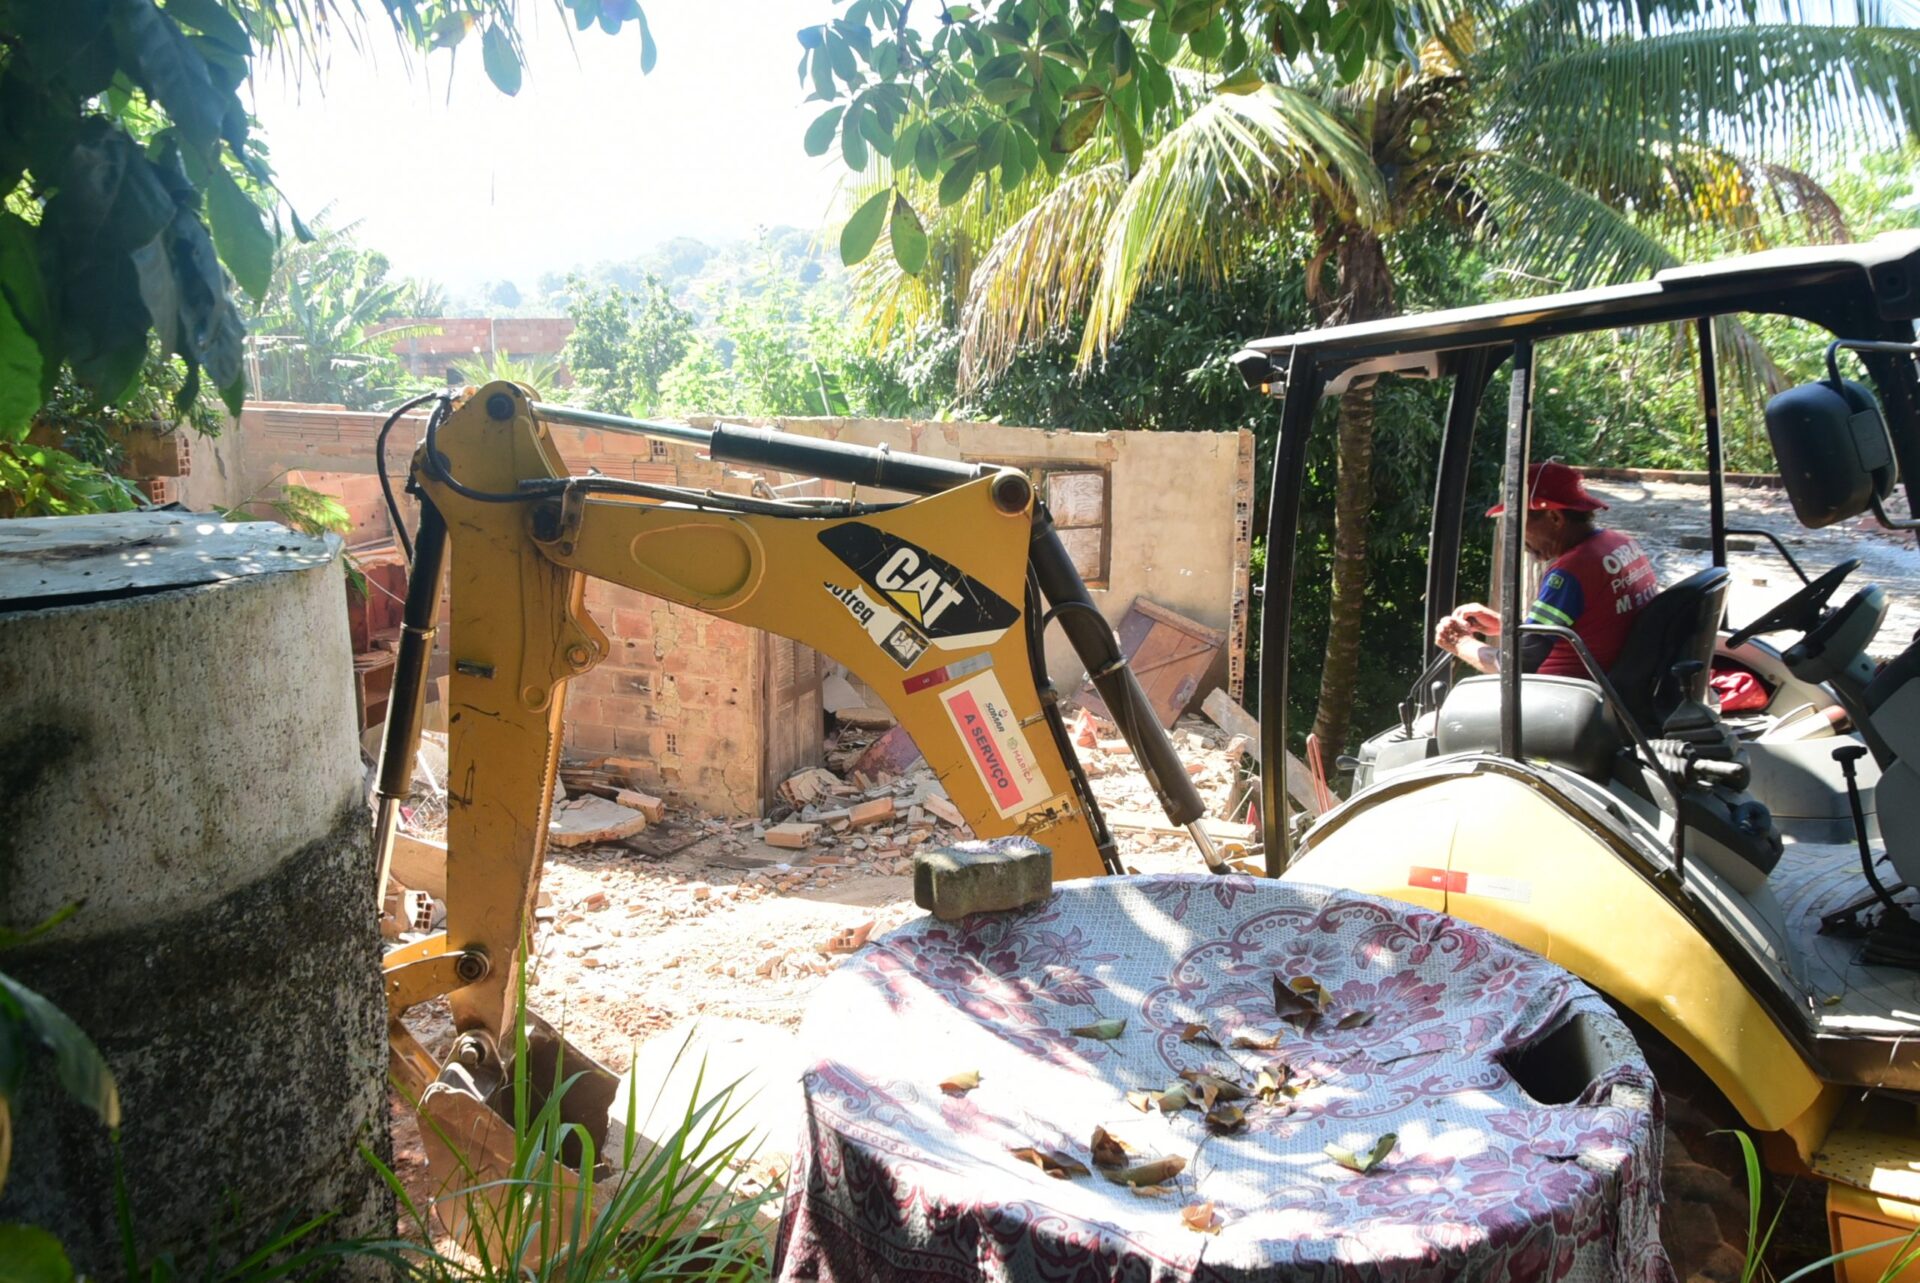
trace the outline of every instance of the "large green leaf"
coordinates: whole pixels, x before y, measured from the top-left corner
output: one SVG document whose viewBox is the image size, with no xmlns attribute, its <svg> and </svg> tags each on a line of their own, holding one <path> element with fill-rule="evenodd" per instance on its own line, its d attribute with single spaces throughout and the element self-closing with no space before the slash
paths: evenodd
<svg viewBox="0 0 1920 1283">
<path fill-rule="evenodd" d="M 196 148 L 209 149 L 220 139 L 222 123 L 231 96 L 217 91 L 204 59 L 171 20 L 148 0 L 114 0 L 112 21 L 125 55 L 130 59 L 139 82 L 166 111 L 183 136 Z"/>
<path fill-rule="evenodd" d="M 835 106 L 830 108 L 809 125 L 804 137 L 803 145 L 806 155 L 815 157 L 823 156 L 831 146 L 836 129 L 845 110 L 844 106 Z"/>
<path fill-rule="evenodd" d="M 840 246 L 843 263 L 850 266 L 865 259 L 870 252 L 887 220 L 888 207 L 894 194 L 892 188 L 886 188 L 867 199 L 848 221 L 842 233 Z"/>
<path fill-rule="evenodd" d="M 68 267 L 60 283 L 61 342 L 74 377 L 110 405 L 123 396 L 138 377 L 147 356 L 151 320 L 141 294 L 139 276 L 127 253 L 115 253 Z"/>
<path fill-rule="evenodd" d="M 245 56 L 252 51 L 252 42 L 245 28 L 219 0 L 166 0 L 166 14 L 177 21 L 195 29 L 233 53 Z"/>
<path fill-rule="evenodd" d="M 0 1224 L 0 1283 L 72 1283 L 74 1276 L 72 1266 L 59 1240 L 49 1232 L 38 1227 L 19 1224 Z"/>
<path fill-rule="evenodd" d="M 1095 131 L 1106 108 L 1106 102 L 1104 98 L 1083 103 L 1072 110 L 1055 131 L 1051 140 L 1051 147 L 1055 152 L 1068 153 L 1076 151 L 1088 141 Z"/>
<path fill-rule="evenodd" d="M 893 204 L 889 224 L 890 236 L 894 257 L 902 269 L 910 275 L 918 276 L 925 265 L 928 253 L 928 238 L 917 214 L 903 193 Z"/>
<path fill-rule="evenodd" d="M 939 201 L 942 206 L 953 205 L 965 196 L 978 170 L 978 153 L 970 153 L 955 162 L 942 178 L 939 185 Z"/>
<path fill-rule="evenodd" d="M 23 440 L 33 414 L 41 404 L 41 357 L 38 344 L 17 316 L 10 302 L 0 294 L 0 440 L 17 442 Z"/>
<path fill-rule="evenodd" d="M 40 371 L 39 383 L 23 388 L 15 386 L 24 369 L 18 350 L 0 340 L 0 349 L 9 350 L 10 356 L 0 356 L 0 405 L 10 404 L 12 396 L 33 392 L 36 403 L 48 393 L 58 361 L 58 343 L 35 249 L 36 229 L 11 213 L 0 212 L 0 308 L 10 308 L 11 324 L 23 329 L 36 346 L 35 363 Z M 0 436 L 18 440 L 18 427 L 7 410 L 0 410 Z"/>
<path fill-rule="evenodd" d="M 488 27 L 482 39 L 482 59 L 487 76 L 501 92 L 509 96 L 517 95 L 522 85 L 522 68 L 510 36 L 503 26 L 497 23 Z"/>
<path fill-rule="evenodd" d="M 223 167 L 216 165 L 211 169 L 207 191 L 207 211 L 213 237 L 221 259 L 239 284 L 256 300 L 264 299 L 270 286 L 276 245 L 274 236 L 266 225 L 261 210 Z"/>
<path fill-rule="evenodd" d="M 121 1116 L 118 1089 L 112 1073 L 89 1037 L 49 1000 L 0 971 L 0 992 L 13 1014 L 42 1045 L 53 1054 L 55 1075 L 62 1088 L 77 1102 L 93 1110 L 110 1129 L 119 1127 Z"/>
</svg>

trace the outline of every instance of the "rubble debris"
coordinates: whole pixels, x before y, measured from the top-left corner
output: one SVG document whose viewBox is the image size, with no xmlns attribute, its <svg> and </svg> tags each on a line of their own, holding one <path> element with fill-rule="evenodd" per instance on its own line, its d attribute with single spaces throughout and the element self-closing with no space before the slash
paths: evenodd
<svg viewBox="0 0 1920 1283">
<path fill-rule="evenodd" d="M 964 816 L 955 805 L 944 796 L 930 795 L 922 799 L 920 806 L 947 824 L 956 828 L 965 827 L 967 823 Z"/>
<path fill-rule="evenodd" d="M 554 806 L 549 826 L 549 842 L 564 847 L 577 847 L 618 841 L 637 834 L 646 828 L 648 821 L 644 814 L 595 795 L 588 795 Z"/>
<path fill-rule="evenodd" d="M 923 757 L 904 727 L 895 726 L 870 743 L 853 763 L 853 773 L 876 779 L 884 772 L 895 776 L 906 775 Z"/>
<path fill-rule="evenodd" d="M 842 781 L 830 771 L 817 767 L 811 767 L 795 773 L 782 782 L 776 790 L 780 797 L 796 809 L 802 809 L 816 803 L 823 797 L 836 794 L 842 786 Z"/>
<path fill-rule="evenodd" d="M 392 880 L 408 888 L 422 890 L 442 900 L 446 894 L 446 847 L 444 842 L 417 836 L 402 831 L 395 834 L 390 875 Z"/>
<path fill-rule="evenodd" d="M 1203 700 L 1202 710 L 1209 719 L 1238 740 L 1244 738 L 1243 752 L 1253 757 L 1257 764 L 1261 759 L 1262 747 L 1258 720 L 1232 700 L 1224 690 L 1216 689 Z M 1290 797 L 1311 816 L 1318 816 L 1322 810 L 1311 774 L 1297 756 L 1288 751 L 1285 758 L 1287 791 Z"/>
<path fill-rule="evenodd" d="M 665 805 L 661 799 L 639 791 L 630 789 L 622 789 L 617 792 L 614 799 L 617 804 L 642 813 L 650 823 L 659 823 L 664 819 Z"/>
<path fill-rule="evenodd" d="M 1172 824 L 1162 815 L 1146 812 L 1124 811 L 1110 811 L 1105 814 L 1110 829 L 1141 831 L 1163 836 L 1188 837 L 1187 829 Z M 1252 825 L 1205 817 L 1201 822 L 1208 835 L 1217 842 L 1234 842 L 1245 844 L 1253 839 L 1255 831 Z"/>
<path fill-rule="evenodd" d="M 823 826 L 817 823 L 801 822 L 788 822 L 768 828 L 762 839 L 769 845 L 789 849 L 804 849 L 813 844 L 820 834 Z"/>
</svg>

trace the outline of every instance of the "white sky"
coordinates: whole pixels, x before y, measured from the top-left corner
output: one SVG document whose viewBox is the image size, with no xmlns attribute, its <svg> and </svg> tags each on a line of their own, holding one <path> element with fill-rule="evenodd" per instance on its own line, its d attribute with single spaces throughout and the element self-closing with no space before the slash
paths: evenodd
<svg viewBox="0 0 1920 1283">
<path fill-rule="evenodd" d="M 323 81 L 298 84 L 277 69 L 261 69 L 253 100 L 282 187 L 304 217 L 331 205 L 335 225 L 359 219 L 361 244 L 385 252 L 400 273 L 434 278 L 457 290 L 504 277 L 527 289 L 541 272 L 636 255 L 665 238 L 685 234 L 715 243 L 750 235 L 760 225 L 818 226 L 827 219 L 840 171 L 834 153 L 814 160 L 800 146 L 804 129 L 826 104 L 803 102 L 796 31 L 833 12 L 827 0 L 654 0 L 645 6 L 660 54 L 652 75 L 640 74 L 640 36 L 631 22 L 614 38 L 597 28 L 571 34 L 552 5 L 532 2 L 522 9 L 529 66 L 517 98 L 498 93 L 482 70 L 478 38 L 463 42 L 451 75 L 445 51 L 407 67 L 384 29 L 366 36 L 364 53 L 337 39 Z"/>
</svg>

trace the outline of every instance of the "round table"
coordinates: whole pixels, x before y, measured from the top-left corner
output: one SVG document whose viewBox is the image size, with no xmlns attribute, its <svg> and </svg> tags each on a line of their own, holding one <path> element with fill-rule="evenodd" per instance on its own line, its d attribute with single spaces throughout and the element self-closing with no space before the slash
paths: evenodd
<svg viewBox="0 0 1920 1283">
<path fill-rule="evenodd" d="M 920 918 L 873 942 L 818 990 L 803 1024 L 805 1111 L 777 1245 L 779 1278 L 857 1283 L 914 1279 L 1669 1280 L 1658 1236 L 1660 1122 L 1654 1079 L 1624 1026 L 1596 993 L 1559 967 L 1449 916 L 1355 893 L 1239 876 L 1180 875 L 1094 879 L 1063 885 L 1037 907 L 950 922 Z M 1587 1054 L 1572 1079 L 1563 1069 L 1573 1047 Z"/>
</svg>

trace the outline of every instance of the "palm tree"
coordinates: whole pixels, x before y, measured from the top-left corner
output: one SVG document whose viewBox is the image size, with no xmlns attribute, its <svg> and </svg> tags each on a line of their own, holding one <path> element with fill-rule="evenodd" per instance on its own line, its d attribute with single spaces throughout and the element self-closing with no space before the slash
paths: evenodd
<svg viewBox="0 0 1920 1283">
<path fill-rule="evenodd" d="M 1920 41 L 1910 0 L 1858 0 L 1858 10 L 1807 12 L 1794 0 L 1751 0 L 1736 9 L 1679 0 L 1469 0 L 1415 61 L 1369 66 L 1344 86 L 1328 66 L 1274 57 L 1250 93 L 1211 92 L 1197 72 L 1181 76 L 1178 116 L 1129 173 L 1117 141 L 1098 134 L 1054 180 L 1036 176 L 1008 196 L 971 195 L 934 229 L 949 247 L 946 271 L 931 288 L 875 256 L 855 279 L 868 321 L 889 326 L 927 309 L 945 309 L 962 327 L 961 382 L 991 381 L 1021 349 L 1081 319 L 1081 370 L 1097 367 L 1144 285 L 1179 278 L 1219 281 L 1247 259 L 1276 225 L 1307 225 L 1315 251 L 1306 268 L 1306 295 L 1322 323 L 1364 321 L 1395 311 L 1394 238 L 1437 217 L 1482 237 L 1493 260 L 1565 289 L 1646 275 L 1697 253 L 1759 246 L 1779 237 L 1844 238 L 1839 211 L 1801 159 L 1849 146 L 1894 144 L 1920 123 Z M 1330 627 L 1314 731 L 1331 751 L 1345 746 L 1358 669 L 1372 491 L 1373 387 L 1359 382 L 1340 399 Z"/>
</svg>

